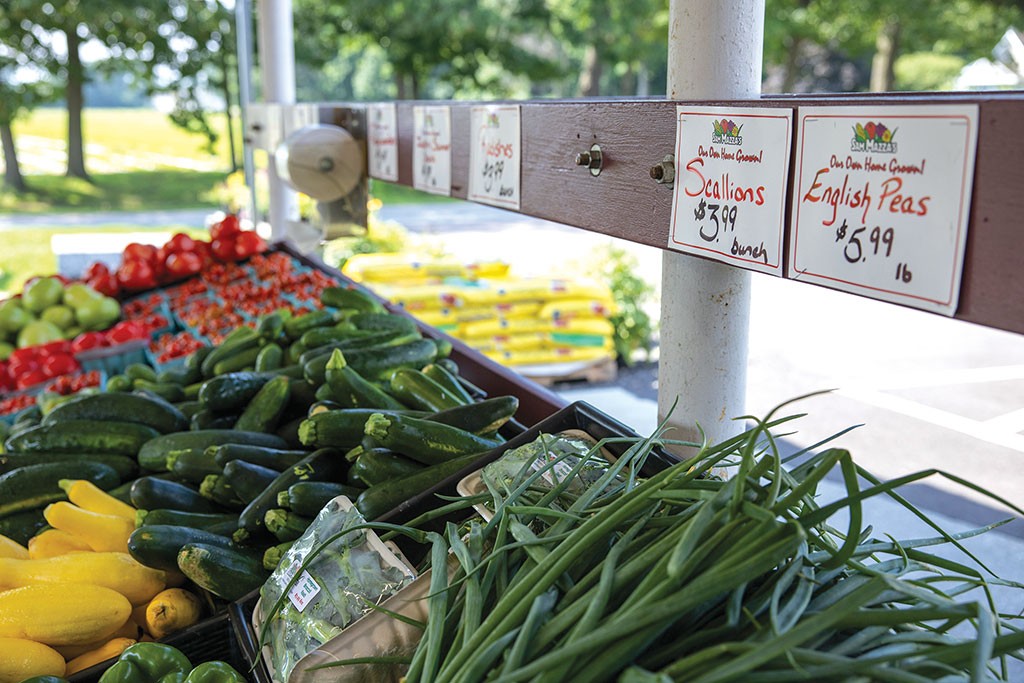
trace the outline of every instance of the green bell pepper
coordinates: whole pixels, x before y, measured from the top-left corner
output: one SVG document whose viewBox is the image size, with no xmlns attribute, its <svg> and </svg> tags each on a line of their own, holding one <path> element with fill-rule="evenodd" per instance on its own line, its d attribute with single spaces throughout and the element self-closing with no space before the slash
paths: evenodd
<svg viewBox="0 0 1024 683">
<path fill-rule="evenodd" d="M 183 683 L 192 669 L 191 663 L 186 655 L 173 646 L 152 642 L 142 642 L 133 645 L 124 650 L 117 661 L 101 676 L 99 683 Z"/>
<path fill-rule="evenodd" d="M 197 665 L 186 678 L 184 683 L 247 683 L 247 679 L 243 676 L 235 669 L 227 663 L 223 661 L 209 661 Z"/>
</svg>

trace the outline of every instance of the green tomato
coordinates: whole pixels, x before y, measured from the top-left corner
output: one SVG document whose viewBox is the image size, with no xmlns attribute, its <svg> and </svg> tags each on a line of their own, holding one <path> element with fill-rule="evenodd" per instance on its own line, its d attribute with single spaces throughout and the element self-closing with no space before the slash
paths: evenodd
<svg viewBox="0 0 1024 683">
<path fill-rule="evenodd" d="M 53 323 L 62 330 L 66 330 L 75 324 L 75 313 L 71 307 L 64 305 L 56 305 L 46 308 L 40 315 L 40 319 Z"/>
<path fill-rule="evenodd" d="M 11 354 L 15 350 L 15 346 L 9 343 L 4 341 L 0 341 L 0 361 L 7 360 Z"/>
<path fill-rule="evenodd" d="M 19 331 L 33 319 L 33 316 L 21 306 L 20 302 L 16 299 L 9 299 L 0 305 L 0 329 L 10 333 L 15 333 Z"/>
<path fill-rule="evenodd" d="M 52 277 L 43 277 L 30 284 L 22 292 L 22 305 L 28 310 L 35 313 L 39 313 L 49 307 L 60 303 L 63 297 L 64 285 L 59 279 Z"/>
<path fill-rule="evenodd" d="M 102 295 L 91 287 L 83 283 L 77 282 L 68 285 L 65 289 L 63 295 L 63 303 L 71 308 L 75 309 L 88 302 L 94 300 L 99 299 Z"/>
<path fill-rule="evenodd" d="M 19 332 L 17 342 L 18 348 L 23 348 L 48 343 L 52 341 L 58 341 L 64 338 L 61 329 L 52 323 L 42 320 L 34 320 L 27 325 Z"/>
</svg>

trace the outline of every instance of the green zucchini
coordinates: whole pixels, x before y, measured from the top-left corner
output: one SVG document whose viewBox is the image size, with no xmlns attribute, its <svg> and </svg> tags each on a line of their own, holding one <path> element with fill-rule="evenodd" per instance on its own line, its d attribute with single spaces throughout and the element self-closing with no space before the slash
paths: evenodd
<svg viewBox="0 0 1024 683">
<path fill-rule="evenodd" d="M 452 373 L 442 364 L 435 362 L 428 365 L 422 368 L 423 374 L 438 383 L 454 396 L 459 399 L 461 404 L 469 404 L 476 400 L 474 397 L 460 381 L 457 375 Z"/>
<path fill-rule="evenodd" d="M 158 372 L 157 377 L 157 381 L 163 383 L 175 383 L 184 387 L 200 381 L 202 378 L 199 368 L 186 366 L 176 368 L 168 369 Z"/>
<path fill-rule="evenodd" d="M 135 480 L 131 487 L 130 494 L 132 505 L 137 508 L 146 510 L 165 509 L 204 513 L 223 513 L 224 509 L 199 494 L 198 490 L 185 484 L 154 476 L 145 476 Z"/>
<path fill-rule="evenodd" d="M 264 552 L 262 559 L 262 564 L 265 570 L 272 572 L 277 568 L 285 554 L 291 547 L 295 541 L 287 541 L 268 547 Z"/>
<path fill-rule="evenodd" d="M 209 378 L 214 376 L 217 364 L 234 357 L 249 350 L 258 348 L 261 339 L 256 330 L 244 326 L 235 329 L 216 347 L 203 358 L 200 366 L 202 376 Z"/>
<path fill-rule="evenodd" d="M 364 436 L 366 421 L 375 413 L 398 414 L 398 411 L 386 411 L 363 408 L 347 408 L 341 410 L 329 411 L 316 414 L 305 419 L 300 427 L 299 435 L 304 445 L 315 447 L 333 447 L 347 450 L 359 445 Z"/>
<path fill-rule="evenodd" d="M 375 520 L 392 511 L 396 511 L 403 504 L 430 489 L 479 460 L 479 454 L 471 454 L 457 457 L 437 465 L 425 468 L 420 471 L 399 479 L 390 480 L 366 489 L 357 499 L 355 505 L 367 520 Z"/>
<path fill-rule="evenodd" d="M 202 448 L 187 448 L 168 452 L 167 458 L 167 470 L 184 482 L 196 485 L 200 484 L 207 475 L 214 474 L 220 474 L 223 468 Z"/>
<path fill-rule="evenodd" d="M 141 467 L 146 470 L 157 471 L 165 471 L 167 454 L 172 451 L 191 448 L 198 449 L 205 449 L 211 446 L 230 443 L 252 445 L 285 449 L 288 444 L 281 438 L 275 435 L 258 432 L 248 432 L 229 429 L 210 429 L 175 433 L 160 436 L 145 443 L 138 453 L 138 460 Z"/>
<path fill-rule="evenodd" d="M 156 399 L 161 399 L 170 403 L 181 401 L 186 399 L 184 388 L 180 385 L 175 383 L 165 383 L 153 382 L 143 379 L 137 379 L 132 382 L 133 393 L 146 395 Z"/>
<path fill-rule="evenodd" d="M 264 523 L 268 531 L 280 542 L 293 541 L 299 538 L 306 531 L 312 520 L 309 518 L 288 510 L 277 508 L 266 511 L 264 518 Z"/>
<path fill-rule="evenodd" d="M 116 374 L 109 377 L 106 383 L 105 391 L 116 393 L 127 393 L 132 391 L 133 387 L 132 385 L 133 381 L 127 375 L 121 374 Z"/>
<path fill-rule="evenodd" d="M 215 412 L 222 413 L 243 409 L 262 387 L 267 382 L 280 373 L 274 372 L 261 372 L 249 371 L 223 374 L 206 380 L 200 387 L 198 399 L 204 407 Z"/>
<path fill-rule="evenodd" d="M 334 482 L 316 481 L 301 481 L 293 484 L 285 490 L 278 492 L 277 505 L 307 517 L 315 517 L 329 501 L 340 495 L 345 495 L 354 501 L 362 491 L 362 488 Z"/>
<path fill-rule="evenodd" d="M 223 469 L 223 478 L 241 501 L 247 504 L 255 498 L 268 486 L 272 483 L 280 473 L 276 470 L 258 465 L 242 460 L 232 460 Z"/>
<path fill-rule="evenodd" d="M 5 443 L 5 450 L 15 452 L 58 451 L 80 453 L 103 452 L 122 455 L 135 456 L 146 443 L 160 436 L 159 432 L 151 427 L 133 422 L 89 420 L 72 419 L 46 425 L 40 424 L 8 438 Z"/>
<path fill-rule="evenodd" d="M 261 338 L 270 343 L 274 343 L 281 339 L 284 332 L 284 328 L 285 316 L 280 309 L 261 316 L 257 325 L 257 332 Z"/>
<path fill-rule="evenodd" d="M 246 504 L 237 493 L 223 474 L 210 474 L 199 484 L 199 494 L 203 497 L 226 509 L 239 512 Z"/>
<path fill-rule="evenodd" d="M 338 321 L 334 311 L 323 309 L 319 309 L 289 319 L 284 322 L 284 332 L 291 339 L 300 339 L 306 331 L 319 327 L 329 326 L 334 324 Z"/>
<path fill-rule="evenodd" d="M 288 404 L 291 394 L 291 379 L 285 376 L 278 376 L 265 383 L 245 408 L 235 425 L 233 429 L 254 432 L 272 432 L 276 427 Z"/>
<path fill-rule="evenodd" d="M 390 379 L 391 392 L 404 403 L 414 408 L 436 412 L 468 403 L 461 396 L 453 392 L 418 369 L 412 368 L 399 368 L 394 371 Z"/>
<path fill-rule="evenodd" d="M 139 509 L 136 513 L 136 523 L 137 527 L 153 525 L 167 525 L 184 526 L 207 531 L 229 537 L 237 527 L 238 521 L 238 514 L 228 513 L 202 513 L 164 508 L 159 508 L 150 510 Z"/>
<path fill-rule="evenodd" d="M 352 337 L 352 332 L 348 329 L 340 328 L 336 326 L 329 327 L 319 327 L 308 330 L 301 335 L 298 341 L 308 349 L 314 349 L 325 345 L 343 341 Z"/>
<path fill-rule="evenodd" d="M 342 351 L 336 349 L 331 355 L 325 369 L 325 380 L 335 395 L 343 397 L 345 404 L 358 408 L 369 408 L 401 410 L 407 407 L 404 403 L 364 378 L 356 371 L 349 366 Z M 423 406 L 409 404 L 413 407 L 423 408 Z M 427 411 L 434 408 L 427 407 Z"/>
<path fill-rule="evenodd" d="M 330 400 L 319 400 L 310 406 L 307 416 L 309 416 L 333 410 L 339 410 L 345 407 L 340 404 Z"/>
<path fill-rule="evenodd" d="M 365 433 L 373 438 L 383 446 L 426 465 L 435 465 L 455 457 L 486 452 L 496 447 L 499 442 L 481 437 L 462 429 L 441 423 L 396 414 L 388 415 L 378 413 L 368 417 L 365 426 Z"/>
<path fill-rule="evenodd" d="M 197 372 L 202 376 L 201 368 L 204 360 L 214 349 L 212 346 L 204 345 L 198 348 L 186 357 L 184 362 L 184 366 L 188 371 Z"/>
<path fill-rule="evenodd" d="M 194 399 L 192 400 L 187 400 L 177 403 L 176 406 L 186 419 L 187 421 L 190 420 L 191 416 L 200 410 L 202 406 L 199 401 Z M 177 431 L 185 431 L 190 427 L 186 424 L 185 428 Z"/>
<path fill-rule="evenodd" d="M 206 409 L 201 409 L 192 415 L 190 419 L 190 431 L 199 431 L 219 429 L 223 430 L 233 428 L 238 419 L 239 414 L 235 413 L 219 413 Z"/>
<path fill-rule="evenodd" d="M 419 331 L 415 320 L 404 315 L 387 313 L 364 312 L 352 316 L 348 319 L 357 329 L 376 332 L 393 331 L 404 333 L 414 333 Z"/>
<path fill-rule="evenodd" d="M 222 468 L 226 467 L 229 463 L 235 460 L 243 460 L 252 464 L 275 470 L 279 472 L 292 466 L 308 455 L 310 451 L 272 448 L 243 444 L 228 443 L 207 448 L 207 454 Z"/>
<path fill-rule="evenodd" d="M 43 515 L 43 508 L 40 507 L 0 517 L 0 534 L 9 538 L 23 545 L 27 544 L 30 539 L 48 525 Z"/>
<path fill-rule="evenodd" d="M 165 400 L 154 399 L 140 394 L 114 393 L 98 393 L 79 396 L 52 409 L 42 420 L 41 424 L 47 425 L 71 419 L 76 420 L 97 420 L 131 422 L 146 425 L 162 433 L 185 431 L 188 427 L 188 422 L 181 410 Z"/>
<path fill-rule="evenodd" d="M 157 375 L 155 369 L 144 363 L 129 363 L 124 370 L 124 374 L 134 381 L 139 379 L 157 383 Z"/>
<path fill-rule="evenodd" d="M 370 294 L 359 288 L 348 288 L 338 286 L 334 287 L 325 287 L 320 294 L 320 300 L 323 306 L 339 309 L 352 309 L 363 312 L 382 312 L 386 310 L 381 302 Z"/>
<path fill-rule="evenodd" d="M 213 367 L 213 372 L 214 376 L 218 376 L 229 373 L 247 371 L 254 371 L 255 367 L 255 363 L 260 351 L 260 347 L 257 342 L 256 344 L 240 349 L 235 353 L 215 363 Z"/>
<path fill-rule="evenodd" d="M 283 365 L 284 357 L 284 351 L 278 344 L 270 342 L 261 348 L 254 362 L 254 368 L 255 372 L 272 371 L 278 369 Z"/>
<path fill-rule="evenodd" d="M 365 449 L 360 446 L 356 450 L 360 452 L 351 465 L 348 473 L 349 481 L 356 481 L 367 487 L 379 484 L 389 480 L 401 478 L 422 470 L 425 465 L 386 448 L 375 448 Z"/>
<path fill-rule="evenodd" d="M 383 348 L 355 349 L 346 353 L 346 359 L 351 366 L 365 378 L 371 381 L 388 379 L 393 371 L 400 367 L 420 368 L 434 361 L 437 357 L 437 346 L 428 339 L 419 339 L 405 343 Z"/>
<path fill-rule="evenodd" d="M 453 426 L 479 435 L 497 432 L 502 427 L 513 417 L 519 406 L 519 398 L 509 395 L 489 398 L 462 406 L 455 407 L 435 413 L 424 419 Z"/>
<path fill-rule="evenodd" d="M 285 442 L 287 448 L 292 449 L 301 449 L 303 446 L 299 437 L 299 429 L 305 418 L 301 416 L 284 423 L 274 433 Z"/>
<path fill-rule="evenodd" d="M 190 543 L 200 543 L 230 548 L 233 544 L 231 538 L 198 528 L 179 525 L 149 524 L 137 528 L 128 538 L 128 552 L 137 562 L 152 568 L 167 571 L 178 571 L 177 557 L 182 547 Z"/>
<path fill-rule="evenodd" d="M 301 481 L 343 481 L 348 464 L 342 452 L 331 448 L 323 448 L 313 452 L 294 466 L 282 472 L 254 499 L 246 506 L 239 516 L 239 528 L 234 537 L 236 542 L 249 544 L 257 540 L 261 532 L 265 531 L 264 516 L 267 510 L 276 507 L 278 493 Z"/>
<path fill-rule="evenodd" d="M 178 552 L 177 563 L 179 571 L 198 586 L 225 600 L 234 601 L 261 587 L 270 574 L 262 565 L 262 553 L 258 556 L 253 553 L 237 549 L 198 543 L 191 543 L 186 545 Z"/>
<path fill-rule="evenodd" d="M 67 453 L 33 452 L 31 453 L 6 453 L 0 454 L 0 474 L 28 465 L 67 461 L 82 462 L 97 462 L 110 466 L 117 472 L 120 481 L 132 480 L 139 473 L 139 467 L 135 458 L 129 456 L 100 453 Z"/>
<path fill-rule="evenodd" d="M 111 466 L 96 462 L 59 461 L 24 466 L 0 475 L 0 518 L 28 510 L 41 508 L 50 503 L 66 499 L 65 493 L 57 483 L 63 479 L 81 479 L 90 481 L 103 490 L 109 490 L 121 483 L 117 473 Z"/>
</svg>

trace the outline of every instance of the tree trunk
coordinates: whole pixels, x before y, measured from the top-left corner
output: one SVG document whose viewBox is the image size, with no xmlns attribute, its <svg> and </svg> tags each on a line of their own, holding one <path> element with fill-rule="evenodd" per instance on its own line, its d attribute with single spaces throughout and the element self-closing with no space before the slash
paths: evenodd
<svg viewBox="0 0 1024 683">
<path fill-rule="evenodd" d="M 600 93 L 600 83 L 602 72 L 602 67 L 599 52 L 596 45 L 591 44 L 587 46 L 584 54 L 584 58 L 578 86 L 579 93 L 581 97 L 597 97 Z"/>
<path fill-rule="evenodd" d="M 221 60 L 221 72 L 223 76 L 222 84 L 225 103 L 226 129 L 228 139 L 230 163 L 230 172 L 238 171 L 239 165 L 237 161 L 232 110 L 232 101 L 231 74 L 229 62 L 226 51 L 222 49 L 219 53 Z"/>
<path fill-rule="evenodd" d="M 795 91 L 799 76 L 799 61 L 803 45 L 803 39 L 799 37 L 795 37 L 790 45 L 786 55 L 786 60 L 784 67 L 783 81 L 781 85 L 781 89 L 782 93 L 791 93 Z"/>
<path fill-rule="evenodd" d="M 0 137 L 5 164 L 4 177 L 4 185 L 15 192 L 20 193 L 28 192 L 28 188 L 22 175 L 17 155 L 12 128 L 9 123 L 0 123 Z"/>
<path fill-rule="evenodd" d="M 66 175 L 92 182 L 85 168 L 82 116 L 84 105 L 84 71 L 79 51 L 80 39 L 73 25 L 65 31 L 68 47 L 66 101 L 68 116 L 68 155 Z"/>
<path fill-rule="evenodd" d="M 876 38 L 876 51 L 872 61 L 872 66 L 870 80 L 870 90 L 874 92 L 884 92 L 892 90 L 894 81 L 894 64 L 899 51 L 899 44 L 901 29 L 900 19 L 896 16 L 890 16 Z"/>
</svg>

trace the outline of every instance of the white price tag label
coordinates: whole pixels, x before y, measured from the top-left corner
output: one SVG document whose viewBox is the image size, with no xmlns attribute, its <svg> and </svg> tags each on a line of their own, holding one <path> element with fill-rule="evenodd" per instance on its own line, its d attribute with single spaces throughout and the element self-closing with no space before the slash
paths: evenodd
<svg viewBox="0 0 1024 683">
<path fill-rule="evenodd" d="M 521 156 L 520 107 L 516 105 L 497 105 L 493 106 L 476 106 L 471 108 L 471 139 L 468 199 L 505 208 L 518 210 L 520 206 L 520 162 Z"/>
<path fill-rule="evenodd" d="M 678 106 L 675 155 L 676 175 L 673 190 L 672 217 L 668 248 L 707 257 L 741 267 L 781 276 L 782 267 L 785 201 L 793 121 L 789 110 L 765 108 L 733 109 L 718 107 Z"/>
<path fill-rule="evenodd" d="M 368 148 L 369 176 L 383 180 L 397 182 L 398 178 L 398 145 L 397 122 L 397 106 L 393 103 L 370 105 L 367 110 L 368 126 Z"/>
<path fill-rule="evenodd" d="M 796 161 L 787 277 L 948 315 L 956 313 L 962 272 L 976 150 L 978 105 L 920 105 L 914 106 L 802 107 L 798 110 Z"/>
<path fill-rule="evenodd" d="M 414 147 L 413 158 L 414 188 L 425 192 L 447 196 L 451 194 L 451 112 L 448 106 L 415 106 L 414 111 Z"/>
<path fill-rule="evenodd" d="M 288 597 L 295 609 L 301 612 L 307 607 L 315 596 L 320 592 L 321 588 L 319 584 L 311 577 L 307 571 L 303 570 L 297 581 L 288 591 Z M 293 575 L 298 568 L 297 564 L 290 568 L 289 574 Z"/>
</svg>

